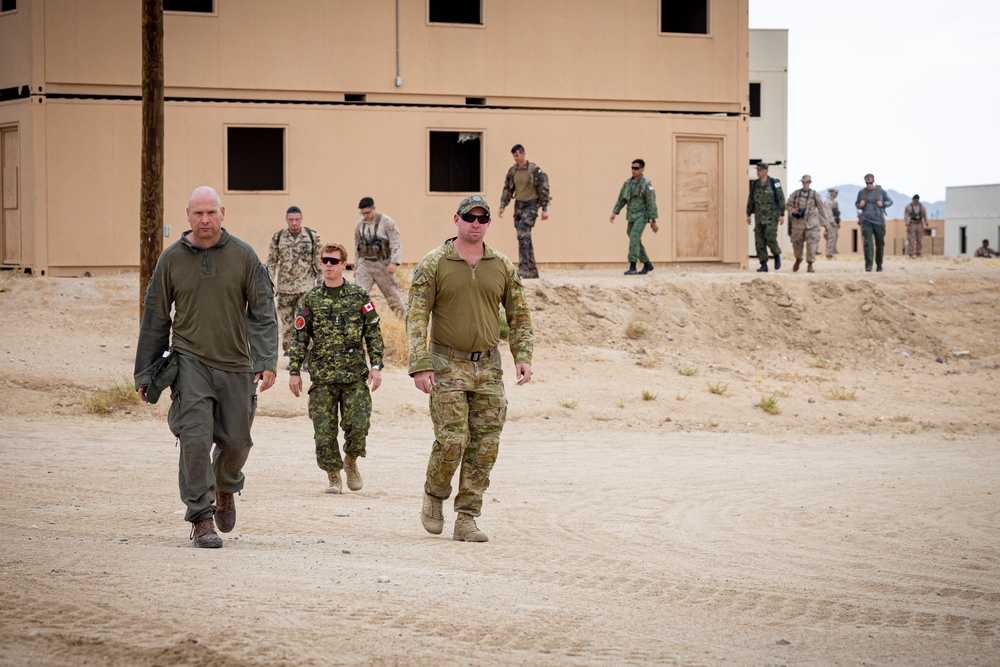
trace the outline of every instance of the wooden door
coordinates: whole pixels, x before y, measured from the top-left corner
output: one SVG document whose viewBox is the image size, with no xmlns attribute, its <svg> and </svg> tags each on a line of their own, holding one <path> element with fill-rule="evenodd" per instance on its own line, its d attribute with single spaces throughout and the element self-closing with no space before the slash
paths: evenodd
<svg viewBox="0 0 1000 667">
<path fill-rule="evenodd" d="M 673 225 L 674 261 L 721 261 L 722 222 L 720 216 L 720 169 L 723 141 L 721 137 L 676 137 L 675 142 L 675 165 Z"/>
<path fill-rule="evenodd" d="M 2 167 L 2 177 L 0 181 L 2 189 L 2 202 L 0 210 L 0 262 L 5 265 L 19 265 L 21 261 L 21 221 L 19 203 L 19 143 L 17 127 L 0 128 L 0 167 Z"/>
</svg>

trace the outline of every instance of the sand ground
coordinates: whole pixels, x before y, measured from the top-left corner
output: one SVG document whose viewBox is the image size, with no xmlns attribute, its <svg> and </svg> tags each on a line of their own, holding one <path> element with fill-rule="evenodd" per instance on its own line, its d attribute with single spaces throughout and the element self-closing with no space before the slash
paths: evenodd
<svg viewBox="0 0 1000 667">
<path fill-rule="evenodd" d="M 1000 665 L 1000 262 L 892 259 L 883 274 L 864 274 L 858 260 L 820 261 L 817 274 L 758 274 L 725 269 L 660 267 L 648 278 L 623 277 L 620 270 L 547 270 L 527 287 L 537 332 L 534 381 L 521 388 L 508 382 L 509 420 L 480 525 L 490 536 L 489 544 L 454 543 L 449 502 L 444 536 L 425 534 L 419 520 L 423 473 L 432 436 L 425 400 L 398 363 L 387 368 L 375 405 L 363 491 L 325 496 L 324 475 L 315 465 L 305 399 L 291 396 L 283 370 L 274 389 L 262 394 L 236 527 L 220 550 L 193 550 L 177 492 L 177 449 L 165 423 L 166 406 L 131 406 L 105 415 L 85 412 L 87 398 L 131 374 L 137 328 L 138 274 L 60 280 L 0 274 L 0 665 L 663 665 Z M 779 414 L 763 411 L 761 398 L 775 400 Z"/>
</svg>

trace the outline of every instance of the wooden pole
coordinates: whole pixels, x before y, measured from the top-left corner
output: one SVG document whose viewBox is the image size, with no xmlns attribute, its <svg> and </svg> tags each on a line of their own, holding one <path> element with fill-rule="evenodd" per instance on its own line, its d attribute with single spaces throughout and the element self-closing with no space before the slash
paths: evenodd
<svg viewBox="0 0 1000 667">
<path fill-rule="evenodd" d="M 163 188 L 164 140 L 164 91 L 163 0 L 142 0 L 142 146 L 141 169 L 140 236 L 140 275 L 139 314 L 141 322 L 145 291 L 163 247 Z"/>
</svg>

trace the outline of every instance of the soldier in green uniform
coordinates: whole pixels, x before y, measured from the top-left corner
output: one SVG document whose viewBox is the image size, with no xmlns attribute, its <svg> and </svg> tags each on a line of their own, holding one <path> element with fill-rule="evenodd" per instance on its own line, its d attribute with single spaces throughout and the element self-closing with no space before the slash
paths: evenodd
<svg viewBox="0 0 1000 667">
<path fill-rule="evenodd" d="M 747 205 L 747 224 L 751 225 L 751 214 L 757 218 L 754 230 L 757 257 L 761 265 L 757 272 L 768 272 L 768 248 L 773 253 L 775 270 L 781 269 L 780 250 L 777 238 L 778 226 L 784 223 L 785 198 L 779 181 L 768 176 L 768 164 L 760 161 L 757 165 L 757 180 L 751 181 Z"/>
<path fill-rule="evenodd" d="M 627 231 L 629 239 L 628 261 L 630 266 L 625 275 L 646 274 L 655 269 L 640 239 L 648 222 L 656 234 L 659 228 L 656 220 L 658 216 L 654 189 L 652 185 L 644 176 L 645 161 L 641 159 L 634 159 L 631 166 L 632 176 L 623 185 L 610 218 L 612 225 L 621 209 L 627 205 Z M 636 267 L 641 260 L 643 268 L 637 272 Z"/>
<path fill-rule="evenodd" d="M 366 291 L 342 277 L 348 255 L 346 249 L 338 244 L 327 244 L 322 247 L 323 284 L 307 292 L 302 299 L 294 323 L 294 336 L 289 350 L 290 366 L 289 388 L 297 398 L 302 390 L 301 368 L 309 348 L 311 381 L 308 412 L 314 424 L 314 435 L 318 467 L 328 472 L 329 485 L 325 493 L 339 494 L 342 490 L 340 471 L 345 470 L 349 490 L 362 489 L 362 478 L 357 467 L 357 457 L 366 457 L 366 438 L 369 430 L 372 404 L 369 388 L 374 392 L 380 386 L 384 349 L 377 313 Z M 344 456 L 342 460 L 337 437 L 338 410 L 344 437 Z"/>
<path fill-rule="evenodd" d="M 409 373 L 418 389 L 430 395 L 429 403 L 435 438 L 427 468 L 421 517 L 424 528 L 434 535 L 443 531 L 442 501 L 451 496 L 451 479 L 459 468 L 459 490 L 454 502 L 456 517 L 453 540 L 485 543 L 489 537 L 476 526 L 475 518 L 481 514 L 483 500 L 498 453 L 500 436 L 506 418 L 507 402 L 505 397 L 499 348 L 500 333 L 499 310 L 503 308 L 510 328 L 509 346 L 514 358 L 518 386 L 530 381 L 532 373 L 533 330 L 521 280 L 512 261 L 483 242 L 490 222 L 490 208 L 483 198 L 477 195 L 463 199 L 454 218 L 458 235 L 426 255 L 415 269 L 410 290 L 407 319 L 409 354 Z"/>
<path fill-rule="evenodd" d="M 293 337 L 292 327 L 298 303 L 304 294 L 318 284 L 321 273 L 319 258 L 322 243 L 318 234 L 313 230 L 303 225 L 302 210 L 297 206 L 290 206 L 286 213 L 286 228 L 278 231 L 272 237 L 269 247 L 267 266 L 275 283 L 278 296 L 277 310 L 281 321 L 281 341 L 283 353 L 287 356 L 289 346 Z"/>
</svg>

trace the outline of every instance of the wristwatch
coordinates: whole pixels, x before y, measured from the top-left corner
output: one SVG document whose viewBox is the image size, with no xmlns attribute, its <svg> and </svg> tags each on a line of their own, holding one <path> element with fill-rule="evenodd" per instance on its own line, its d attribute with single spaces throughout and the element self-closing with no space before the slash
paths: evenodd
<svg viewBox="0 0 1000 667">
<path fill-rule="evenodd" d="M 371 367 L 372 370 L 377 370 L 381 371 L 384 367 L 384 364 L 372 364 Z"/>
</svg>

